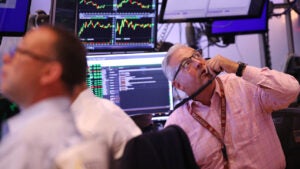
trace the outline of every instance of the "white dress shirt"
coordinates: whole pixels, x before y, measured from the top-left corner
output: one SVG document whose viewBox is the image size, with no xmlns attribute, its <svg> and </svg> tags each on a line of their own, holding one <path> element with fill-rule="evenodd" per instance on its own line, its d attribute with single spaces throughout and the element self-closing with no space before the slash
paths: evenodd
<svg viewBox="0 0 300 169">
<path fill-rule="evenodd" d="M 86 141 L 73 150 L 72 148 L 59 157 L 60 165 L 63 168 L 71 168 L 69 166 L 82 166 L 82 164 L 88 163 L 96 165 L 101 162 L 101 169 L 106 169 L 110 168 L 114 160 L 118 160 L 122 155 L 127 141 L 136 136 L 141 134 L 141 131 L 131 118 L 121 109 L 115 104 L 109 100 L 96 97 L 89 88 L 84 91 L 83 90 L 71 106 L 71 110 L 75 118 L 77 128 Z M 70 164 L 73 160 L 68 159 L 68 157 L 80 162 L 76 164 Z M 92 157 L 92 154 L 96 154 L 98 158 L 85 158 L 88 156 Z M 87 151 L 87 148 L 91 150 L 94 143 L 94 151 Z M 80 154 L 89 154 L 84 157 Z M 85 165 L 89 167 L 94 165 Z M 78 155 L 82 157 L 81 160 Z"/>
<path fill-rule="evenodd" d="M 56 155 L 62 150 L 74 143 L 79 141 L 80 138 L 75 126 L 74 121 L 69 110 L 70 102 L 68 98 L 64 97 L 54 97 L 56 98 L 46 99 L 37 103 L 22 111 L 17 115 L 7 121 L 8 127 L 8 134 L 3 139 L 0 145 L 0 169 L 51 169 L 55 167 L 54 160 Z"/>
</svg>

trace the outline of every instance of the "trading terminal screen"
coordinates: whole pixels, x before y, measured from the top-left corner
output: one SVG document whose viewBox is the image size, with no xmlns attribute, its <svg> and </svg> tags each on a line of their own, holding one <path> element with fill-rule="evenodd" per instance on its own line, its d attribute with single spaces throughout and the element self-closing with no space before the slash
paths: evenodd
<svg viewBox="0 0 300 169">
<path fill-rule="evenodd" d="M 156 33 L 157 21 L 157 0 L 85 0 L 79 0 L 77 6 L 77 11 L 76 30 L 77 34 L 87 49 L 89 53 L 100 53 L 106 51 L 154 51 L 156 42 L 156 38 L 157 32 Z"/>
<path fill-rule="evenodd" d="M 87 56 L 88 64 L 87 83 L 95 95 L 99 97 L 109 99 L 121 107 L 127 114 L 131 115 L 151 113 L 154 114 L 161 114 L 168 113 L 173 107 L 173 99 L 171 83 L 167 80 L 162 71 L 161 66 L 161 62 L 166 52 L 151 52 L 149 53 L 121 54 L 107 55 L 97 55 Z"/>
</svg>

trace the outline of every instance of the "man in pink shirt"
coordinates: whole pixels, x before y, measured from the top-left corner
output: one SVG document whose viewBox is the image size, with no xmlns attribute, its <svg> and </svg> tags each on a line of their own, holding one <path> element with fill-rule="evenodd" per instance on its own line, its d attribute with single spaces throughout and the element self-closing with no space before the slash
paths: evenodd
<svg viewBox="0 0 300 169">
<path fill-rule="evenodd" d="M 194 95 L 197 90 L 204 85 L 208 85 L 205 89 L 173 112 L 168 119 L 165 126 L 175 124 L 180 126 L 187 134 L 190 140 L 194 155 L 197 163 L 201 169 L 222 169 L 224 168 L 237 169 L 251 168 L 256 169 L 281 169 L 285 168 L 285 158 L 272 119 L 271 113 L 275 110 L 286 108 L 289 104 L 295 100 L 299 93 L 300 89 L 298 81 L 293 77 L 284 73 L 266 68 L 258 68 L 242 63 L 237 63 L 219 55 L 214 57 L 209 60 L 205 60 L 200 53 L 193 49 L 184 45 L 177 44 L 170 48 L 162 64 L 163 70 L 166 76 L 177 90 L 181 90 L 189 96 Z M 226 72 L 221 75 L 216 76 L 219 72 Z"/>
</svg>

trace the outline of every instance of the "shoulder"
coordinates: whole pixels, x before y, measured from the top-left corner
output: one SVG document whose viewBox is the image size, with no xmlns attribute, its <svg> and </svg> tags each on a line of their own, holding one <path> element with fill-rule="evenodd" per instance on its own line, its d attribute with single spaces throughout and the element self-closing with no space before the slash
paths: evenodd
<svg viewBox="0 0 300 169">
<path fill-rule="evenodd" d="M 79 125 L 83 128 L 88 128 L 91 130 L 97 130 L 102 133 L 107 132 L 112 133 L 120 131 L 126 133 L 125 130 L 131 130 L 135 131 L 137 127 L 129 115 L 124 112 L 120 107 L 113 102 L 109 100 L 104 98 L 100 98 L 96 96 L 89 90 L 87 90 L 80 94 L 71 107 L 72 112 L 75 117 L 77 125 Z M 109 131 L 105 130 L 109 127 Z"/>
<path fill-rule="evenodd" d="M 28 151 L 33 154 L 36 153 L 43 153 L 48 152 L 50 157 L 53 153 L 57 152 L 69 143 L 70 138 L 80 137 L 77 135 L 77 131 L 73 122 L 71 116 L 67 117 L 62 114 L 70 114 L 70 112 L 49 112 L 41 114 L 43 115 L 38 114 L 33 117 L 25 122 L 22 126 L 13 132 L 7 135 L 7 136 L 3 141 L 2 145 L 10 148 L 16 150 L 18 154 L 22 155 L 23 152 L 28 155 Z"/>
<path fill-rule="evenodd" d="M 87 89 L 80 93 L 80 94 L 74 101 L 71 106 L 71 110 L 74 111 L 94 111 L 101 112 L 105 110 L 105 112 L 110 111 L 118 111 L 123 112 L 119 107 L 118 105 L 107 99 L 98 97 L 92 93 L 93 92 L 89 89 Z"/>
<path fill-rule="evenodd" d="M 187 103 L 183 105 L 174 111 L 168 118 L 165 124 L 165 128 L 167 126 L 173 125 L 177 125 L 183 128 L 184 128 L 185 125 L 189 125 L 188 124 L 192 119 L 193 121 L 193 119 L 189 112 L 187 106 L 188 108 L 188 103 Z"/>
</svg>

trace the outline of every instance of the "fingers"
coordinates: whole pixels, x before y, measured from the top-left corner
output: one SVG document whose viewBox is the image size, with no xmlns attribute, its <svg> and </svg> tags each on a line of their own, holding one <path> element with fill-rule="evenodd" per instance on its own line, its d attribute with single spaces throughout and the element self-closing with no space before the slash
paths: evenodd
<svg viewBox="0 0 300 169">
<path fill-rule="evenodd" d="M 223 71 L 223 69 L 221 65 L 220 64 L 220 59 L 217 58 L 217 57 L 213 57 L 215 58 L 212 58 L 206 61 L 207 70 L 210 74 L 214 75 L 214 76 L 219 74 L 219 73 Z"/>
<path fill-rule="evenodd" d="M 224 71 L 228 73 L 235 73 L 238 65 L 237 62 L 235 62 L 220 55 L 218 55 L 206 61 L 207 66 L 210 71 L 215 73 L 216 74 L 220 73 L 220 72 Z"/>
</svg>

